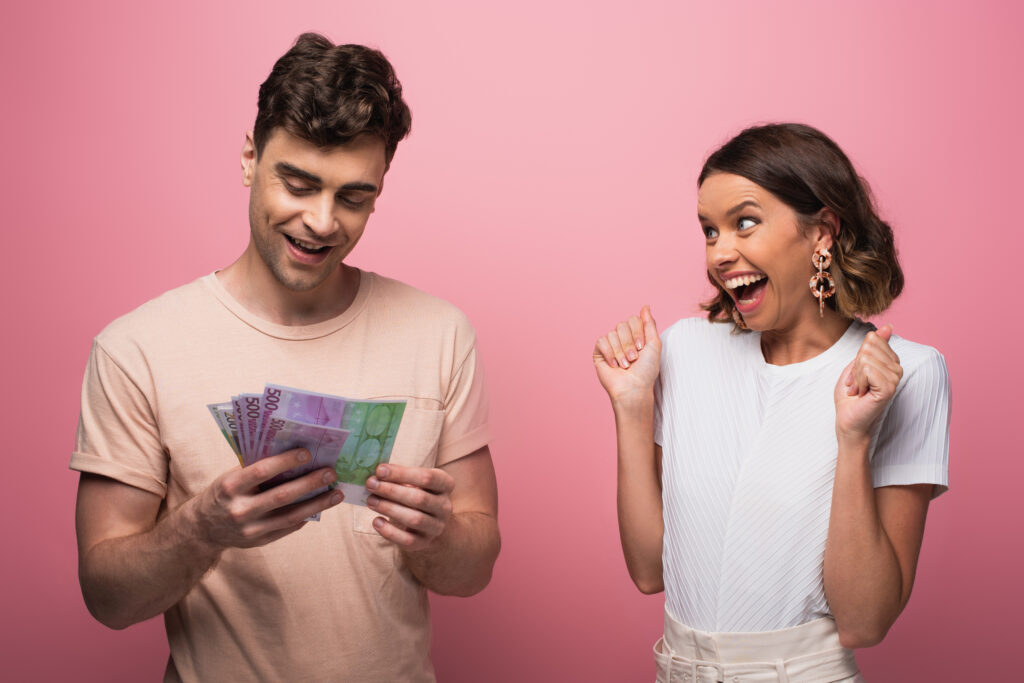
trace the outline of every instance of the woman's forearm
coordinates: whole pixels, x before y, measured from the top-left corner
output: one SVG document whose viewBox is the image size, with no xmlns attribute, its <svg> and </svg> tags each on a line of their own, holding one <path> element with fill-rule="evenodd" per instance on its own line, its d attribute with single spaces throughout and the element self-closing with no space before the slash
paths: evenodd
<svg viewBox="0 0 1024 683">
<path fill-rule="evenodd" d="M 621 542 L 628 570 L 633 581 L 643 593 L 649 594 L 663 591 L 662 564 L 663 525 L 660 469 L 654 439 L 654 401 L 653 394 L 630 404 L 614 403 L 617 435 L 618 465 L 617 506 Z"/>
<path fill-rule="evenodd" d="M 848 648 L 869 647 L 881 641 L 902 610 L 909 595 L 909 585 L 905 587 L 898 555 L 881 522 L 868 457 L 869 440 L 865 438 L 849 442 L 840 441 L 824 562 L 824 579 L 826 595 L 837 624 L 842 644 Z"/>
</svg>

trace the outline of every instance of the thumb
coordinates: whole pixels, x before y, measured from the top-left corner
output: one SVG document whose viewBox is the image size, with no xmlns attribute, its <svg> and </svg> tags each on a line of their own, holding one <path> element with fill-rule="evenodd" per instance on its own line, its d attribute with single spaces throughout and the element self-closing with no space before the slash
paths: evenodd
<svg viewBox="0 0 1024 683">
<path fill-rule="evenodd" d="M 888 342 L 893 334 L 893 326 L 890 324 L 886 324 L 876 330 L 876 334 L 884 341 Z"/>
<path fill-rule="evenodd" d="M 644 326 L 644 332 L 645 340 L 653 340 L 658 338 L 657 325 L 651 313 L 649 305 L 644 305 L 641 311 L 641 320 Z"/>
</svg>

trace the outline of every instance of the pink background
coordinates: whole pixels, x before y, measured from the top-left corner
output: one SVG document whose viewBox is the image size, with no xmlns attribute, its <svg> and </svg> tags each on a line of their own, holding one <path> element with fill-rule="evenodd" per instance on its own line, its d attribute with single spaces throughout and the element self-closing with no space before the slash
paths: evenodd
<svg viewBox="0 0 1024 683">
<path fill-rule="evenodd" d="M 703 2 L 513 2 L 214 3 L 185 0 L 170 3 L 21 2 L 5 8 L 2 36 L 4 295 L 4 433 L 2 607 L 0 638 L 6 680 L 155 680 L 163 670 L 167 650 L 159 620 L 114 633 L 90 619 L 77 586 L 73 510 L 77 475 L 66 470 L 78 412 L 78 392 L 91 338 L 112 319 L 163 291 L 230 263 L 247 243 L 246 192 L 240 182 L 238 151 L 254 117 L 257 86 L 299 32 L 314 28 L 340 41 L 379 46 L 394 62 L 414 112 L 413 135 L 401 145 L 376 214 L 351 261 L 449 299 L 466 311 L 477 326 L 493 394 L 494 453 L 500 481 L 504 548 L 491 587 L 474 599 L 434 599 L 436 665 L 442 681 L 653 680 L 650 645 L 659 634 L 663 597 L 642 597 L 629 582 L 616 538 L 613 423 L 589 359 L 594 338 L 648 301 L 663 326 L 692 313 L 707 290 L 693 184 L 705 154 L 749 123 L 778 120 L 806 121 L 833 135 L 872 184 L 883 212 L 895 227 L 908 281 L 905 294 L 885 317 L 905 337 L 937 346 L 946 356 L 955 392 L 951 445 L 952 490 L 932 506 L 913 600 L 884 643 L 859 655 L 870 681 L 963 680 L 1015 671 L 1020 631 L 1021 356 L 1017 265 L 1024 247 L 1021 219 L 1022 11 L 1019 2 Z"/>
</svg>

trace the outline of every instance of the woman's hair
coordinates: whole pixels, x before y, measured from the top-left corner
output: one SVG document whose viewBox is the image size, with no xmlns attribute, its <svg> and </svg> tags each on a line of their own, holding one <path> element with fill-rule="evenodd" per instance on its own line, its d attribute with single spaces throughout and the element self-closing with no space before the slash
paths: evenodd
<svg viewBox="0 0 1024 683">
<path fill-rule="evenodd" d="M 298 37 L 294 46 L 276 62 L 269 76 L 259 87 L 258 110 L 253 132 L 255 151 L 260 154 L 274 129 L 279 127 L 320 147 L 332 147 L 344 144 L 363 133 L 375 134 L 384 141 L 386 161 L 390 163 L 400 140 L 408 134 L 411 126 L 411 113 L 402 96 L 402 88 L 390 63 L 379 51 L 359 45 L 335 45 L 320 34 L 306 33 Z"/>
<path fill-rule="evenodd" d="M 808 228 L 819 222 L 819 212 L 827 207 L 839 218 L 839 228 L 831 251 L 833 259 L 830 270 L 835 282 L 835 296 L 826 300 L 826 304 L 845 317 L 867 317 L 884 311 L 903 290 L 904 277 L 898 261 L 891 227 L 879 218 L 866 181 L 858 176 L 850 161 L 835 142 L 819 131 L 807 125 L 787 123 L 758 126 L 746 129 L 713 153 L 706 161 L 698 179 L 698 187 L 714 173 L 728 173 L 744 177 L 770 192 L 796 212 L 803 227 Z M 733 301 L 708 272 L 709 279 L 718 290 L 717 296 L 701 305 L 711 321 L 734 322 L 735 309 Z M 813 268 L 808 258 L 808 279 Z"/>
</svg>

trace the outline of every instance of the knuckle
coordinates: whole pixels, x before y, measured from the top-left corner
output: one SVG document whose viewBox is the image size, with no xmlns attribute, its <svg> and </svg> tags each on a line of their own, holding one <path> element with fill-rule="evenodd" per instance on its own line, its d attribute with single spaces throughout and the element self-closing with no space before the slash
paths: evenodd
<svg viewBox="0 0 1024 683">
<path fill-rule="evenodd" d="M 423 526 L 426 520 L 426 515 L 421 512 L 417 511 L 410 514 L 408 520 L 408 526 L 415 528 L 419 528 Z"/>
<path fill-rule="evenodd" d="M 246 507 L 239 502 L 236 501 L 229 504 L 227 508 L 227 512 L 230 519 L 237 524 L 241 524 L 246 519 L 247 513 Z"/>
</svg>

